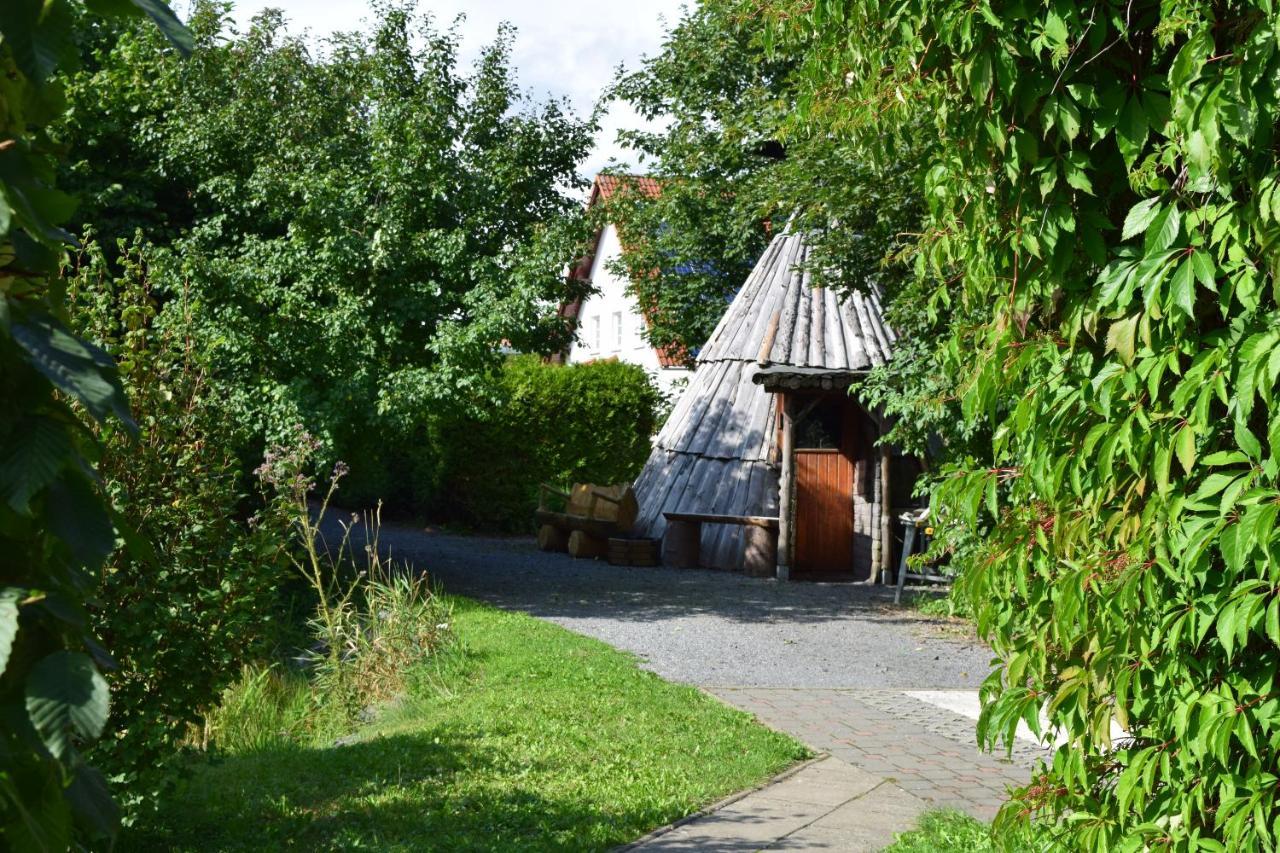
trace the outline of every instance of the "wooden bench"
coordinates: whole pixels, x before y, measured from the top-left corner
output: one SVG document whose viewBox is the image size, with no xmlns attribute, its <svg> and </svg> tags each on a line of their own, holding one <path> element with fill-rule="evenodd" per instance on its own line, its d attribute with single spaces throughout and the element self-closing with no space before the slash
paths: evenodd
<svg viewBox="0 0 1280 853">
<path fill-rule="evenodd" d="M 663 561 L 678 568 L 695 568 L 699 566 L 702 524 L 726 524 L 743 526 L 745 542 L 744 573 L 752 577 L 772 577 L 776 574 L 779 517 L 725 515 L 701 513 L 664 512 L 667 523 L 663 544 Z"/>
<path fill-rule="evenodd" d="M 535 520 L 539 525 L 538 544 L 541 549 L 566 551 L 575 557 L 599 557 L 607 554 L 609 538 L 629 533 L 638 514 L 638 504 L 630 484 L 607 486 L 579 483 L 566 492 L 546 484 L 540 486 L 539 506 L 535 512 Z M 563 511 L 552 510 L 547 504 L 550 496 L 562 498 L 566 503 Z"/>
</svg>

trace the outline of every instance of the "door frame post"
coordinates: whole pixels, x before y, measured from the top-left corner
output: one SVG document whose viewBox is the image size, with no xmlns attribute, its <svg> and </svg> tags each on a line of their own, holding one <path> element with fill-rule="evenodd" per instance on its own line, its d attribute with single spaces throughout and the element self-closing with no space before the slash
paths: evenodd
<svg viewBox="0 0 1280 853">
<path fill-rule="evenodd" d="M 782 396 L 781 416 L 782 420 L 780 488 L 779 499 L 779 528 L 776 577 L 780 580 L 790 580 L 793 550 L 793 526 L 795 482 L 793 398 L 783 391 Z"/>
</svg>

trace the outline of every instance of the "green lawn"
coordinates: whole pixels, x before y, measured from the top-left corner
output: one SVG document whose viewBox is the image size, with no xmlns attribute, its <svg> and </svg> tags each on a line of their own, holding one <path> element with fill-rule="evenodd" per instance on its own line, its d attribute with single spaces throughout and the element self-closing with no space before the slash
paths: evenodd
<svg viewBox="0 0 1280 853">
<path fill-rule="evenodd" d="M 465 599 L 454 599 L 455 628 L 460 647 L 437 672 L 420 674 L 409 697 L 358 733 L 357 742 L 335 747 L 331 735 L 278 737 L 238 752 L 200 760 L 181 789 L 164 803 L 159 817 L 127 833 L 120 849 L 233 850 L 263 849 L 492 850 L 599 850 L 627 841 L 732 792 L 761 781 L 807 754 L 803 746 L 692 688 L 670 684 L 638 668 L 632 656 L 528 616 L 499 611 Z"/>
<path fill-rule="evenodd" d="M 1002 849 L 992 838 L 990 826 L 961 812 L 953 810 L 939 810 L 924 814 L 915 829 L 899 835 L 894 844 L 885 849 L 884 853 L 994 853 Z M 1012 848 L 1012 853 L 1023 853 L 1026 848 L 1016 843 Z"/>
</svg>

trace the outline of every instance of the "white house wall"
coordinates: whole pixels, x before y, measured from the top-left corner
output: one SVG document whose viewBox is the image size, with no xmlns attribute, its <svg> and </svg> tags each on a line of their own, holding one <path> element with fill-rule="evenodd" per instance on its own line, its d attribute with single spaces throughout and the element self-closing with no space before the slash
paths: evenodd
<svg viewBox="0 0 1280 853">
<path fill-rule="evenodd" d="M 611 223 L 604 228 L 590 273 L 591 281 L 598 292 L 584 299 L 579 310 L 577 339 L 571 348 L 568 359 L 570 364 L 614 358 L 620 361 L 637 364 L 654 376 L 660 389 L 666 394 L 683 384 L 690 372 L 684 368 L 665 368 L 661 366 L 656 351 L 645 338 L 646 322 L 635 299 L 626 292 L 628 281 L 608 270 L 610 263 L 621 256 L 621 247 L 615 227 Z"/>
</svg>

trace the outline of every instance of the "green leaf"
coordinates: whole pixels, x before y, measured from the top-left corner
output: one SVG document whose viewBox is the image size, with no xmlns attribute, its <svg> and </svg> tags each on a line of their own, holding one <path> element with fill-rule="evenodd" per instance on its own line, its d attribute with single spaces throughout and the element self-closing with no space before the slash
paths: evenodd
<svg viewBox="0 0 1280 853">
<path fill-rule="evenodd" d="M 1181 221 L 1181 216 L 1176 204 L 1171 204 L 1166 207 L 1162 208 L 1152 221 L 1147 229 L 1144 244 L 1144 253 L 1149 256 L 1159 254 L 1170 248 L 1176 240 L 1180 231 Z"/>
<path fill-rule="evenodd" d="M 1081 114 L 1079 109 L 1069 97 L 1062 97 L 1058 100 L 1057 123 L 1060 130 L 1068 142 L 1073 141 L 1079 134 L 1081 126 Z"/>
<path fill-rule="evenodd" d="M 107 720 L 109 703 L 107 683 L 86 654 L 63 650 L 46 656 L 33 667 L 26 680 L 25 705 L 32 724 L 51 753 L 60 760 L 66 760 L 71 756 L 76 739 L 87 742 L 99 737 Z"/>
<path fill-rule="evenodd" d="M 1248 753 L 1256 759 L 1258 756 L 1256 745 L 1251 728 L 1248 723 L 1248 715 L 1244 713 L 1238 713 L 1236 716 L 1235 731 L 1236 737 L 1245 748 Z"/>
<path fill-rule="evenodd" d="M 131 0 L 134 4 L 153 20 L 165 37 L 184 55 L 190 54 L 194 46 L 192 35 L 163 0 Z"/>
<path fill-rule="evenodd" d="M 75 46 L 73 20 L 67 3 L 17 2 L 13 0 L 6 0 L 0 4 L 0 32 L 19 70 L 38 85 L 50 79 L 61 68 L 73 66 L 78 56 Z"/>
<path fill-rule="evenodd" d="M 50 486 L 45 504 L 48 529 L 65 544 L 76 565 L 96 569 L 115 548 L 115 531 L 102 499 L 79 472 L 69 470 Z"/>
<path fill-rule="evenodd" d="M 1174 304 L 1184 312 L 1188 318 L 1195 319 L 1195 285 L 1192 264 L 1190 260 L 1184 260 L 1178 267 L 1172 278 L 1171 285 L 1171 296 Z"/>
<path fill-rule="evenodd" d="M 1140 154 L 1148 135 L 1148 118 L 1138 98 L 1134 96 L 1129 98 L 1122 111 L 1116 130 L 1117 144 L 1126 165 L 1130 170 Z"/>
<path fill-rule="evenodd" d="M 19 602 L 22 597 L 22 591 L 14 588 L 7 588 L 0 591 L 0 675 L 4 674 L 19 627 Z"/>
<path fill-rule="evenodd" d="M 1066 179 L 1069 186 L 1092 195 L 1094 191 L 1090 179 L 1085 171 L 1067 166 Z"/>
<path fill-rule="evenodd" d="M 80 401 L 96 420 L 103 422 L 112 413 L 133 432 L 137 429 L 130 412 L 110 357 L 100 349 L 74 336 L 49 314 L 39 314 L 26 321 L 11 324 L 10 334 L 27 355 L 30 364 L 54 384 L 58 389 Z"/>
<path fill-rule="evenodd" d="M 1261 443 L 1244 421 L 1243 417 L 1236 417 L 1234 421 L 1234 428 L 1233 433 L 1238 447 L 1251 458 L 1261 461 L 1262 451 Z"/>
<path fill-rule="evenodd" d="M 1196 278 L 1202 286 L 1212 291 L 1217 292 L 1216 269 L 1212 257 L 1208 252 L 1201 248 L 1197 248 L 1191 255 L 1192 268 Z"/>
<path fill-rule="evenodd" d="M 1152 197 L 1144 200 L 1136 204 L 1131 208 L 1124 221 L 1122 232 L 1122 239 L 1127 240 L 1140 233 L 1144 233 L 1161 210 L 1159 197 Z"/>
<path fill-rule="evenodd" d="M 91 833 L 99 837 L 109 837 L 119 829 L 120 811 L 113 799 L 105 778 L 97 769 L 84 764 L 78 764 L 66 793 L 67 800 L 80 825 L 89 829 Z"/>
<path fill-rule="evenodd" d="M 0 460 L 0 495 L 14 511 L 24 515 L 29 513 L 29 502 L 32 497 L 53 482 L 64 466 L 76 457 L 76 451 L 66 424 L 44 416 L 34 415 L 18 422 L 11 437 L 9 450 Z"/>
<path fill-rule="evenodd" d="M 1196 458 L 1196 451 L 1195 434 L 1190 425 L 1184 425 L 1175 437 L 1175 453 L 1185 473 L 1190 474 L 1195 466 Z"/>
<path fill-rule="evenodd" d="M 1163 495 L 1168 493 L 1169 487 L 1171 459 L 1172 453 L 1167 445 L 1161 444 L 1156 448 L 1154 456 L 1155 466 L 1155 479 L 1158 492 Z"/>
<path fill-rule="evenodd" d="M 1134 314 L 1134 316 L 1113 322 L 1109 327 L 1106 339 L 1106 352 L 1115 351 L 1126 365 L 1131 365 L 1134 359 L 1136 330 L 1141 314 Z"/>
</svg>

